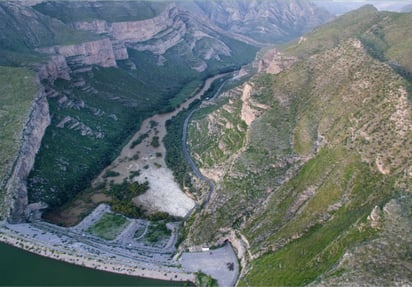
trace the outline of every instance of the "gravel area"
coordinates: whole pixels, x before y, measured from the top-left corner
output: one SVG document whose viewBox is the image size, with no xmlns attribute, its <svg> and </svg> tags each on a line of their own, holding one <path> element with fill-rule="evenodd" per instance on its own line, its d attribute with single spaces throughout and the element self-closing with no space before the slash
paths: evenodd
<svg viewBox="0 0 412 287">
<path fill-rule="evenodd" d="M 146 180 L 150 181 L 150 187 L 148 191 L 132 200 L 138 204 L 144 206 L 144 208 L 150 211 L 159 211 L 166 212 L 171 215 L 181 217 L 185 217 L 195 206 L 195 202 L 184 193 L 182 191 L 175 181 L 172 173 L 169 169 L 163 168 L 157 168 L 153 167 L 148 170 L 145 170 L 141 177 Z"/>
</svg>

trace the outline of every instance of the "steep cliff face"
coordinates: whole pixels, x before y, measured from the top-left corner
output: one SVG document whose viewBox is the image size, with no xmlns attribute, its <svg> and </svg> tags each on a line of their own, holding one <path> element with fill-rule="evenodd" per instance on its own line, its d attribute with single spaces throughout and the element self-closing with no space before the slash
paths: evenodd
<svg viewBox="0 0 412 287">
<path fill-rule="evenodd" d="M 40 52 L 52 55 L 51 64 L 47 66 L 49 71 L 54 72 L 55 69 L 59 73 L 64 75 L 64 71 L 66 67 L 62 60 L 61 55 L 65 58 L 67 65 L 71 67 L 72 71 L 80 68 L 83 72 L 84 70 L 91 69 L 92 65 L 97 65 L 103 67 L 115 67 L 117 66 L 114 52 L 112 44 L 109 39 L 98 40 L 74 45 L 56 46 L 39 49 Z"/>
<path fill-rule="evenodd" d="M 64 56 L 60 55 L 52 55 L 54 56 L 50 56 L 49 60 L 38 68 L 38 75 L 40 80 L 55 80 L 59 78 L 67 80 L 70 80 L 70 74 L 71 70 L 69 66 L 68 67 L 66 59 Z"/>
<path fill-rule="evenodd" d="M 6 188 L 6 201 L 10 209 L 8 217 L 8 221 L 12 223 L 20 223 L 25 221 L 28 215 L 26 213 L 28 204 L 27 183 L 27 178 L 34 164 L 36 154 L 39 149 L 46 129 L 50 123 L 49 108 L 46 95 L 42 89 L 38 93 L 31 107 L 27 121 L 22 132 L 21 144 L 21 148 L 14 165 L 12 174 L 7 183 Z"/>
<path fill-rule="evenodd" d="M 76 29 L 89 31 L 103 35 L 110 35 L 113 45 L 116 60 L 123 60 L 128 59 L 127 47 L 133 49 L 140 51 L 149 51 L 156 55 L 163 55 L 171 48 L 181 46 L 190 53 L 199 59 L 193 65 L 193 69 L 199 72 L 203 72 L 207 67 L 206 61 L 213 59 L 220 60 L 221 57 L 231 55 L 231 49 L 223 42 L 219 39 L 219 35 L 222 31 L 215 31 L 203 23 L 197 21 L 196 17 L 189 12 L 181 10 L 174 5 L 170 4 L 164 11 L 157 16 L 150 19 L 135 21 L 116 22 L 112 23 L 102 20 L 94 20 L 90 22 L 76 22 L 72 24 Z"/>
<path fill-rule="evenodd" d="M 106 33 L 112 35 L 117 40 L 128 42 L 140 42 L 149 40 L 159 33 L 173 26 L 173 20 L 178 12 L 175 6 L 172 5 L 166 9 L 158 16 L 145 20 L 135 21 L 113 22 L 113 23 L 103 20 L 94 20 L 90 22 L 83 21 L 79 22 L 74 22 L 73 25 L 76 29 L 87 30 L 100 34 Z"/>
<path fill-rule="evenodd" d="M 204 1 L 170 4 L 158 15 L 152 18 L 138 21 L 111 22 L 100 19 L 89 21 L 78 21 L 71 24 L 77 29 L 90 31 L 102 35 L 110 35 L 115 49 L 116 59 L 128 59 L 126 47 L 142 51 L 149 51 L 157 55 L 162 55 L 174 47 L 185 45 L 195 57 L 201 59 L 192 68 L 201 72 L 208 67 L 206 61 L 213 59 L 218 60 L 223 57 L 231 55 L 231 48 L 222 41 L 222 35 L 234 38 L 240 41 L 257 45 L 291 38 L 324 22 L 331 16 L 305 1 L 301 0 L 289 2 L 279 1 L 275 2 L 269 1 Z"/>
</svg>

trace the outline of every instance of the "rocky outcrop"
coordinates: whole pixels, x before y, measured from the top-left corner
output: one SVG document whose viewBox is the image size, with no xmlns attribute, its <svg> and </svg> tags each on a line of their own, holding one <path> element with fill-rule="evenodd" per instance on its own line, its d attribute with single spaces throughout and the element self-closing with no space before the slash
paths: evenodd
<svg viewBox="0 0 412 287">
<path fill-rule="evenodd" d="M 21 141 L 22 145 L 14 165 L 11 177 L 9 179 L 6 186 L 6 198 L 7 206 L 10 206 L 8 221 L 12 223 L 20 223 L 25 221 L 28 214 L 26 214 L 28 203 L 27 189 L 26 180 L 34 164 L 36 154 L 40 147 L 41 141 L 47 127 L 50 123 L 49 107 L 46 96 L 43 90 L 38 92 L 30 110 L 28 119 L 23 130 Z"/>
<path fill-rule="evenodd" d="M 104 136 L 103 132 L 99 131 L 95 131 L 88 126 L 81 122 L 69 116 L 67 116 L 56 126 L 59 128 L 67 128 L 73 130 L 79 131 L 82 136 L 86 136 L 95 137 L 96 139 L 100 139 L 104 137 Z"/>
<path fill-rule="evenodd" d="M 90 22 L 85 21 L 73 23 L 74 29 L 91 31 L 98 34 L 109 34 L 116 40 L 124 42 L 141 42 L 150 40 L 158 34 L 166 30 L 173 25 L 174 18 L 178 13 L 176 6 L 170 6 L 170 7 L 154 18 L 138 21 L 134 21 L 116 22 L 112 23 L 102 20 L 94 20 Z"/>
<path fill-rule="evenodd" d="M 179 32 L 185 33 L 181 30 L 183 22 L 178 22 L 180 23 L 175 22 L 175 18 L 178 14 L 178 9 L 174 6 L 170 6 L 170 7 L 157 16 L 146 20 L 118 22 L 111 23 L 104 20 L 94 20 L 90 22 L 85 21 L 73 23 L 73 27 L 78 30 L 82 30 L 91 31 L 98 34 L 111 36 L 113 48 L 113 52 L 116 60 L 123 60 L 128 59 L 127 46 L 130 46 L 139 50 L 149 50 L 157 54 L 162 54 L 169 48 L 175 45 L 181 38 Z M 165 36 L 169 39 L 160 44 L 159 41 L 151 45 L 144 44 L 138 47 L 136 43 L 142 43 L 153 39 L 158 40 Z"/>
<path fill-rule="evenodd" d="M 209 22 L 205 24 L 203 20 L 188 11 L 182 10 L 174 5 L 169 5 L 164 11 L 154 18 L 137 21 L 116 22 L 112 23 L 102 20 L 94 20 L 90 22 L 85 21 L 73 23 L 74 29 L 90 31 L 102 35 L 110 35 L 116 60 L 121 60 L 128 59 L 127 47 L 133 49 L 140 51 L 149 51 L 157 55 L 163 55 L 171 48 L 181 44 L 193 54 L 192 69 L 200 72 L 204 71 L 207 67 L 206 61 L 214 59 L 219 61 L 222 56 L 231 56 L 231 49 L 215 35 L 220 34 L 227 34 L 218 27 L 215 27 Z"/>
<path fill-rule="evenodd" d="M 115 59 L 112 42 L 106 38 L 104 39 L 87 42 L 75 45 L 57 46 L 39 49 L 39 51 L 56 57 L 55 55 L 64 57 L 67 63 L 73 71 L 81 67 L 83 72 L 84 69 L 93 65 L 98 65 L 104 67 L 116 67 L 117 65 Z"/>
<path fill-rule="evenodd" d="M 264 55 L 258 62 L 258 72 L 265 72 L 271 74 L 277 74 L 288 68 L 299 59 L 296 58 L 298 57 L 283 55 L 276 49 L 269 49 Z"/>
<path fill-rule="evenodd" d="M 50 57 L 48 62 L 42 65 L 38 71 L 38 76 L 40 80 L 55 80 L 58 78 L 64 79 L 66 80 L 70 80 L 70 74 L 71 70 L 67 64 L 66 59 L 64 56 L 60 55 L 56 55 Z"/>
</svg>

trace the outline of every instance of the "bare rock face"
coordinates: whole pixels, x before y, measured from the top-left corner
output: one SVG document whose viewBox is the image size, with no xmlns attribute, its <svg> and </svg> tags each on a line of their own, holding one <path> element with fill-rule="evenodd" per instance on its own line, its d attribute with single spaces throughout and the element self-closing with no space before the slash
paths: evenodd
<svg viewBox="0 0 412 287">
<path fill-rule="evenodd" d="M 113 48 L 113 52 L 116 60 L 127 60 L 129 57 L 126 46 L 121 42 L 119 41 L 112 41 Z"/>
<path fill-rule="evenodd" d="M 67 64 L 66 59 L 64 56 L 60 55 L 56 55 L 50 57 L 49 61 L 45 64 L 41 66 L 38 72 L 38 76 L 40 80 L 44 80 L 48 79 L 54 80 L 58 78 L 61 78 L 66 80 L 70 80 L 70 71 L 71 71 L 68 65 Z"/>
<path fill-rule="evenodd" d="M 277 74 L 288 68 L 294 63 L 297 61 L 297 57 L 283 55 L 276 49 L 269 49 L 265 54 L 258 62 L 258 72 L 265 72 L 271 74 Z"/>
<path fill-rule="evenodd" d="M 131 46 L 135 48 L 136 43 L 141 43 L 157 37 L 158 39 L 160 33 L 166 34 L 166 33 L 170 34 L 171 30 L 180 31 L 180 28 L 175 29 L 176 27 L 174 20 L 178 13 L 177 7 L 171 6 L 170 7 L 157 16 L 149 19 L 138 21 L 134 21 L 116 22 L 112 23 L 102 20 L 94 20 L 90 22 L 83 21 L 73 23 L 74 29 L 90 31 L 99 34 L 108 34 L 111 36 L 113 44 L 113 51 L 116 60 L 123 60 L 128 59 L 127 46 Z M 165 41 L 161 44 L 158 43 L 154 45 L 144 45 L 140 46 L 139 50 L 150 50 L 155 53 L 159 54 L 163 54 L 167 49 L 176 44 L 176 37 L 169 37 L 170 41 Z M 177 41 L 179 41 L 181 37 L 177 37 Z"/>
<path fill-rule="evenodd" d="M 116 60 L 121 60 L 128 59 L 127 47 L 133 49 L 140 51 L 149 51 L 159 56 L 163 55 L 171 48 L 181 44 L 197 56 L 192 65 L 192 69 L 196 71 L 201 72 L 208 68 L 206 61 L 214 59 L 219 61 L 222 56 L 231 56 L 231 51 L 229 47 L 215 36 L 216 32 L 222 33 L 221 29 L 216 26 L 211 28 L 211 23 L 205 26 L 204 19 L 197 18 L 191 13 L 181 9 L 171 4 L 161 13 L 157 16 L 149 19 L 137 21 L 114 22 L 112 23 L 102 20 L 94 20 L 90 22 L 77 22 L 72 24 L 75 29 L 90 31 L 102 35 L 110 35 Z M 209 42 L 206 46 L 203 42 Z"/>
<path fill-rule="evenodd" d="M 170 7 L 157 16 L 149 19 L 138 21 L 134 21 L 116 22 L 112 23 L 102 20 L 94 20 L 90 22 L 85 22 L 87 21 L 73 23 L 74 29 L 91 31 L 98 34 L 109 34 L 116 40 L 124 42 L 143 42 L 151 39 L 156 35 L 172 26 L 173 26 L 173 18 L 177 15 L 178 11 L 176 7 L 170 5 Z"/>
<path fill-rule="evenodd" d="M 52 55 L 63 56 L 71 67 L 75 69 L 79 67 L 89 67 L 92 65 L 98 65 L 104 67 L 115 67 L 117 66 L 113 49 L 112 42 L 107 38 L 105 39 L 87 42 L 76 45 L 59 46 L 55 46 L 47 48 L 43 48 L 39 50 L 44 53 Z"/>
<path fill-rule="evenodd" d="M 173 26 L 173 19 L 177 16 L 178 12 L 177 7 L 172 7 L 167 9 L 162 13 L 158 16 L 150 19 L 138 21 L 124 22 L 119 22 L 111 24 L 111 33 L 115 39 L 126 41 L 140 42 L 150 40 L 156 35 L 172 26 Z"/>
<path fill-rule="evenodd" d="M 32 105 L 29 116 L 22 134 L 22 146 L 14 166 L 12 174 L 6 186 L 6 201 L 9 202 L 10 209 L 8 219 L 9 223 L 20 223 L 25 221 L 27 216 L 26 212 L 28 204 L 27 188 L 26 181 L 27 177 L 31 170 L 34 164 L 35 156 L 38 151 L 46 129 L 50 123 L 49 108 L 46 95 L 42 89 L 38 94 Z"/>
</svg>

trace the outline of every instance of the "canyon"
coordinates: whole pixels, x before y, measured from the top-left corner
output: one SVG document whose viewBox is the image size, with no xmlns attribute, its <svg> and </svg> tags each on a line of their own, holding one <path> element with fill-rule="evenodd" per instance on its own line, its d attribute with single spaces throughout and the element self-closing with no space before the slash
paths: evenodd
<svg viewBox="0 0 412 287">
<path fill-rule="evenodd" d="M 381 12 L 368 5 L 333 20 L 329 13 L 305 0 L 281 1 L 198 1 L 154 2 L 128 1 L 0 2 L 0 24 L 10 29 L 0 29 L 0 64 L 35 72 L 31 79 L 20 71 L 15 77 L 33 81 L 36 92 L 20 90 L 33 97 L 30 108 L 20 112 L 25 124 L 18 131 L 17 152 L 1 160 L 13 163 L 1 180 L 0 240 L 43 255 L 103 270 L 170 280 L 186 280 L 231 286 L 286 285 L 324 286 L 345 283 L 352 284 L 397 285 L 410 284 L 410 232 L 412 118 L 411 105 L 411 33 L 407 29 L 412 14 Z M 190 268 L 191 262 L 206 260 L 199 268 L 205 275 Z M 214 260 L 214 270 L 208 269 L 207 258 Z M 9 106 L 0 109 L 1 121 Z M 236 254 L 242 268 L 232 262 Z"/>
</svg>

